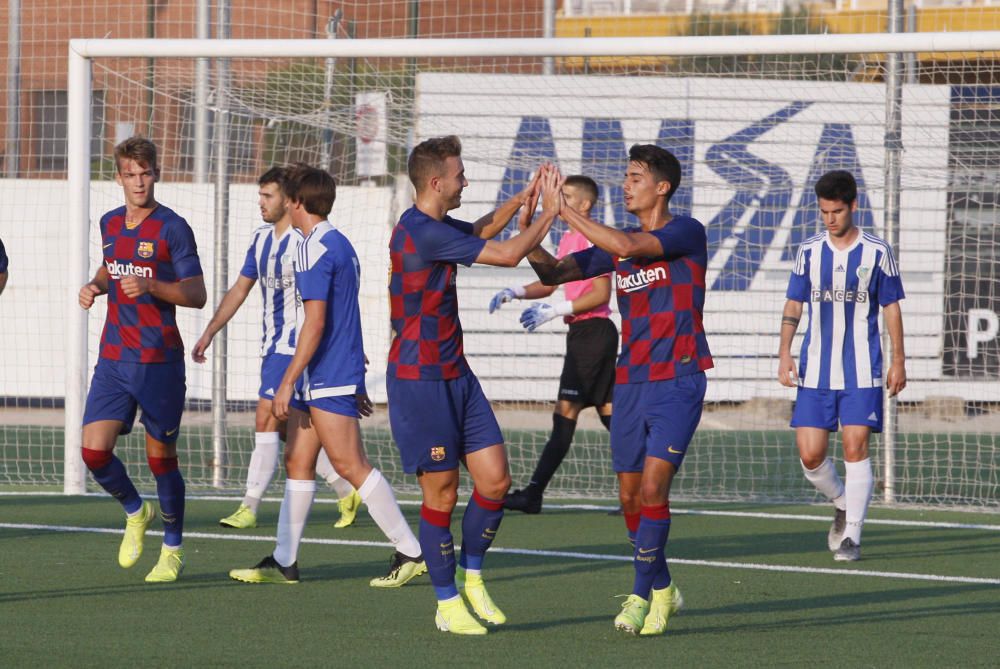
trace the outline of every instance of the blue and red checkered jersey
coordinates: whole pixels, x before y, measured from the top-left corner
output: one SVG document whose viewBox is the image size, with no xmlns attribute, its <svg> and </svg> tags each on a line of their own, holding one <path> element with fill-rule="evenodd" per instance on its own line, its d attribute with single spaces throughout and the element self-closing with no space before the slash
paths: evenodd
<svg viewBox="0 0 1000 669">
<path fill-rule="evenodd" d="M 323 221 L 314 227 L 310 234 L 299 245 L 294 263 L 296 288 L 302 301 L 316 300 L 325 302 L 324 330 L 318 346 L 303 375 L 303 393 L 306 400 L 352 395 L 365 391 L 365 366 L 359 302 L 360 278 L 360 264 L 354 248 L 348 239 L 328 221 Z M 304 322 L 304 310 L 299 308 L 297 329 L 300 333 Z"/>
<path fill-rule="evenodd" d="M 183 360 L 183 344 L 176 324 L 175 305 L 146 294 L 134 299 L 127 297 L 121 289 L 119 280 L 124 276 L 133 275 L 165 282 L 174 282 L 203 275 L 193 233 L 187 222 L 167 206 L 158 205 L 154 211 L 135 227 L 129 228 L 125 221 L 126 210 L 124 206 L 107 212 L 100 220 L 104 264 L 109 276 L 107 317 L 100 344 L 100 357 L 126 362 L 157 363 Z"/>
<path fill-rule="evenodd" d="M 655 257 L 615 258 L 597 246 L 572 254 L 584 275 L 591 278 L 614 270 L 618 306 L 622 320 L 621 332 L 622 344 L 616 370 L 616 383 L 623 384 L 665 380 L 700 372 L 714 367 L 703 325 L 703 312 L 706 289 L 705 277 L 708 259 L 706 232 L 703 225 L 692 217 L 676 216 L 660 229 L 648 231 L 660 240 L 665 255 Z M 624 232 L 642 232 L 641 228 L 631 227 Z"/>
<path fill-rule="evenodd" d="M 290 225 L 281 236 L 277 236 L 273 224 L 268 224 L 257 229 L 247 251 L 241 275 L 257 282 L 260 286 L 263 306 L 261 356 L 265 357 L 274 353 L 293 356 L 295 347 L 296 301 L 295 275 L 292 263 L 297 254 L 299 245 L 303 238 L 301 233 Z"/>
<path fill-rule="evenodd" d="M 464 356 L 462 328 L 459 318 L 456 286 L 457 264 L 472 265 L 487 242 L 475 236 L 472 224 L 447 217 L 439 221 L 425 214 L 415 207 L 410 207 L 401 217 L 394 229 L 389 244 L 391 267 L 389 284 L 391 325 L 393 336 L 389 354 L 387 374 L 400 379 L 421 380 L 440 380 L 457 378 L 469 372 L 470 368 Z"/>
</svg>

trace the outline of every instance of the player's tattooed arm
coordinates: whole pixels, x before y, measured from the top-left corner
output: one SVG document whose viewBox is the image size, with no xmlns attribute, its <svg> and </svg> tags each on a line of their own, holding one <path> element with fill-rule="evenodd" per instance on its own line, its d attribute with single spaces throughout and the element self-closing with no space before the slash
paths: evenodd
<svg viewBox="0 0 1000 669">
<path fill-rule="evenodd" d="M 791 352 L 791 345 L 800 321 L 804 303 L 793 300 L 787 300 L 784 307 L 780 329 L 778 378 L 780 383 L 788 387 L 794 387 L 798 385 L 798 373 Z"/>
<path fill-rule="evenodd" d="M 585 278 L 572 253 L 558 261 L 546 251 L 539 248 L 528 255 L 529 262 L 543 284 L 551 286 L 578 280 Z"/>
<path fill-rule="evenodd" d="M 97 296 L 103 295 L 108 292 L 108 272 L 102 264 L 91 281 L 81 287 L 78 297 L 79 304 L 84 309 L 90 309 L 94 302 Z"/>
</svg>

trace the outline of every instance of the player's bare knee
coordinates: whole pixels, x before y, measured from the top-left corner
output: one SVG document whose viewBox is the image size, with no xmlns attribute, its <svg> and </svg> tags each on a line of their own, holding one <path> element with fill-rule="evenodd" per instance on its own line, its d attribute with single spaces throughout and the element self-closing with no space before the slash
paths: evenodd
<svg viewBox="0 0 1000 669">
<path fill-rule="evenodd" d="M 809 470 L 814 470 L 823 464 L 826 458 L 826 454 L 808 453 L 810 454 L 800 454 L 800 459 L 803 467 Z"/>
</svg>

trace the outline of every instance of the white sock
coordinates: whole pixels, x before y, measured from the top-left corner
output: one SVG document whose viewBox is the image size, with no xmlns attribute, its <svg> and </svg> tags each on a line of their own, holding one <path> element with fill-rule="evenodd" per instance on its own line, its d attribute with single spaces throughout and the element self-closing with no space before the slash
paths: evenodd
<svg viewBox="0 0 1000 669">
<path fill-rule="evenodd" d="M 324 449 L 321 446 L 316 464 L 316 472 L 335 492 L 339 500 L 342 499 L 353 493 L 353 486 L 345 479 L 339 476 L 329 459 Z"/>
<path fill-rule="evenodd" d="M 277 467 L 280 448 L 279 432 L 256 432 L 255 437 L 255 445 L 248 468 L 246 494 L 242 502 L 256 514 L 261 500 L 273 477 Z"/>
<path fill-rule="evenodd" d="M 315 480 L 300 480 L 286 479 L 285 492 L 279 515 L 277 531 L 277 541 L 273 556 L 278 563 L 285 567 L 292 565 L 297 561 L 297 553 L 315 494 L 316 484 Z"/>
<path fill-rule="evenodd" d="M 420 545 L 406 521 L 400 510 L 391 487 L 378 470 L 373 468 L 369 475 L 358 490 L 361 497 L 368 509 L 369 513 L 378 526 L 398 551 L 409 557 L 416 557 L 421 555 Z"/>
<path fill-rule="evenodd" d="M 803 472 L 808 481 L 822 494 L 834 503 L 837 508 L 843 510 L 846 504 L 845 499 L 845 485 L 839 476 L 835 465 L 830 458 L 826 458 L 816 469 L 811 470 L 800 460 Z"/>
<path fill-rule="evenodd" d="M 846 525 L 844 538 L 851 538 L 856 544 L 861 545 L 861 533 L 869 504 L 871 500 L 874 487 L 874 480 L 870 457 L 858 462 L 845 462 L 846 494 Z"/>
</svg>

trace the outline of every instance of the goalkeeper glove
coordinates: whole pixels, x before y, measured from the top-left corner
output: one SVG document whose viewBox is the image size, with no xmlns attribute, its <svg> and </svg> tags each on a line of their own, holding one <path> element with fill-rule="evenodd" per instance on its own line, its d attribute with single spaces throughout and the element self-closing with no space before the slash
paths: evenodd
<svg viewBox="0 0 1000 669">
<path fill-rule="evenodd" d="M 520 318 L 521 325 L 530 332 L 532 332 L 543 324 L 559 316 L 565 316 L 573 313 L 572 301 L 565 301 L 553 305 L 542 303 L 535 303 L 523 311 Z"/>
<path fill-rule="evenodd" d="M 519 299 L 524 297 L 526 292 L 523 286 L 518 286 L 511 288 L 505 288 L 494 295 L 489 304 L 489 313 L 492 313 L 501 307 L 502 304 L 509 302 L 515 299 Z"/>
</svg>

